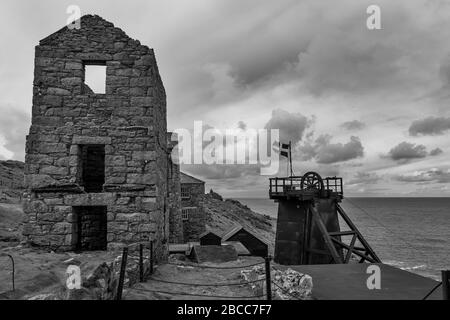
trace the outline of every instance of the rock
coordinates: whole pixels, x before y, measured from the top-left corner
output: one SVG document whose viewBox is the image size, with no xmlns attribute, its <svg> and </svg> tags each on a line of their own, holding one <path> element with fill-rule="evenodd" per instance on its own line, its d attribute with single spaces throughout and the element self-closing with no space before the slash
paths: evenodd
<svg viewBox="0 0 450 320">
<path fill-rule="evenodd" d="M 312 292 L 313 286 L 312 277 L 306 274 L 300 273 L 290 268 L 284 271 L 278 270 L 271 270 L 271 277 L 274 283 L 272 286 L 272 293 L 275 297 L 273 298 L 284 300 L 308 300 L 312 299 Z M 241 271 L 241 276 L 244 281 L 255 281 L 261 278 L 261 282 L 251 283 L 250 285 L 256 294 L 263 294 L 265 291 L 265 281 L 262 281 L 265 277 L 265 271 L 262 266 L 256 266 L 251 269 Z"/>
<path fill-rule="evenodd" d="M 223 201 L 223 197 L 219 194 L 213 191 L 213 189 L 210 189 L 209 196 L 214 199 L 218 200 Z"/>
<path fill-rule="evenodd" d="M 51 293 L 48 293 L 44 294 L 40 294 L 33 296 L 27 299 L 30 300 L 57 300 L 59 299 L 56 294 Z"/>
</svg>

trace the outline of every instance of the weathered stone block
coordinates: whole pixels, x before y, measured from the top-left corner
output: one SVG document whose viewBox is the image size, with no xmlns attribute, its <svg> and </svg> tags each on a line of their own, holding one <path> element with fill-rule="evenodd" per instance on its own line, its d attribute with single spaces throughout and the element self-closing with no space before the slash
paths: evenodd
<svg viewBox="0 0 450 320">
<path fill-rule="evenodd" d="M 25 185 L 32 189 L 36 189 L 50 186 L 56 184 L 56 180 L 49 176 L 50 175 L 40 174 L 29 174 L 25 176 Z"/>
<path fill-rule="evenodd" d="M 49 95 L 45 95 L 42 99 L 42 103 L 45 105 L 57 107 L 60 107 L 62 104 L 62 97 L 60 96 L 48 94 Z"/>
<path fill-rule="evenodd" d="M 52 230 L 53 234 L 70 234 L 72 231 L 72 224 L 67 222 L 59 222 L 55 223 Z"/>
<path fill-rule="evenodd" d="M 68 90 L 60 88 L 51 87 L 47 89 L 47 93 L 51 95 L 69 95 L 72 93 Z"/>
<path fill-rule="evenodd" d="M 78 77 L 68 77 L 66 78 L 62 78 L 61 80 L 61 84 L 65 87 L 81 86 L 82 82 L 82 79 Z"/>
<path fill-rule="evenodd" d="M 110 155 L 106 155 L 108 156 L 105 156 L 105 162 L 106 166 L 124 166 L 126 165 L 126 161 L 125 156 Z"/>
<path fill-rule="evenodd" d="M 132 184 L 146 184 L 144 185 L 150 184 L 154 184 L 156 180 L 156 178 L 154 174 L 137 174 L 131 173 L 133 174 L 127 174 L 127 183 Z"/>
<path fill-rule="evenodd" d="M 83 70 L 83 64 L 81 62 L 69 61 L 71 62 L 66 62 L 65 67 L 65 69 L 70 70 Z"/>
<path fill-rule="evenodd" d="M 144 161 L 151 161 L 156 159 L 156 152 L 154 151 L 134 151 L 132 154 L 132 158 L 133 160 Z"/>
<path fill-rule="evenodd" d="M 102 144 L 106 145 L 107 144 L 111 144 L 111 138 L 109 137 L 95 136 L 82 136 L 74 135 L 73 138 L 72 143 L 75 144 Z"/>
<path fill-rule="evenodd" d="M 40 172 L 41 174 L 56 175 L 68 175 L 68 168 L 66 167 L 48 166 L 43 166 L 42 168 L 41 166 Z"/>
</svg>

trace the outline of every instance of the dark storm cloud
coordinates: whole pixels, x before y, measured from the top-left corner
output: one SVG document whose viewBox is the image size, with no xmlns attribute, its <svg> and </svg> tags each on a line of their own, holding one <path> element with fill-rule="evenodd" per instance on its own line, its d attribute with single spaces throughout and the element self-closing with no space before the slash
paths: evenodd
<svg viewBox="0 0 450 320">
<path fill-rule="evenodd" d="M 239 121 L 237 125 L 239 129 L 246 130 L 247 126 L 247 124 L 243 121 Z"/>
<path fill-rule="evenodd" d="M 363 157 L 364 153 L 364 148 L 359 138 L 355 136 L 351 136 L 349 142 L 345 143 L 331 143 L 332 136 L 328 135 L 320 135 L 313 143 L 307 142 L 300 147 L 299 150 L 300 155 L 303 160 L 308 160 L 315 159 L 318 164 L 328 164 L 346 161 L 358 158 Z"/>
<path fill-rule="evenodd" d="M 14 153 L 13 159 L 24 160 L 25 144 L 25 137 L 27 133 L 30 123 L 30 115 L 23 111 L 19 109 L 10 106 L 5 107 L 0 109 L 2 110 L 0 118 L 0 135 L 4 137 L 5 141 L 4 147 L 10 151 Z"/>
<path fill-rule="evenodd" d="M 300 113 L 291 113 L 287 111 L 281 109 L 277 109 L 272 111 L 272 116 L 270 120 L 265 124 L 265 129 L 279 129 L 280 141 L 286 143 L 291 141 L 293 145 L 297 144 L 302 139 L 306 129 L 310 126 L 313 120 L 308 118 Z"/>
<path fill-rule="evenodd" d="M 450 118 L 440 117 L 428 117 L 423 119 L 413 121 L 409 129 L 409 133 L 411 136 L 426 135 L 443 135 L 446 131 L 450 130 Z"/>
<path fill-rule="evenodd" d="M 426 182 L 445 183 L 450 183 L 450 171 L 448 170 L 438 169 L 434 168 L 429 170 L 415 172 L 411 174 L 400 175 L 394 176 L 394 180 L 402 182 L 409 182 L 409 183 L 413 182 L 422 183 Z"/>
<path fill-rule="evenodd" d="M 439 155 L 443 153 L 443 150 L 439 148 L 434 148 L 436 149 L 431 150 L 429 154 L 431 156 L 435 156 Z"/>
<path fill-rule="evenodd" d="M 388 153 L 387 157 L 395 161 L 399 161 L 403 162 L 408 161 L 414 159 L 425 158 L 427 155 L 426 147 L 423 145 L 406 142 L 401 142 L 396 146 L 391 149 Z"/>
<path fill-rule="evenodd" d="M 354 120 L 352 121 L 348 121 L 341 124 L 341 127 L 347 130 L 351 131 L 356 130 L 360 130 L 364 129 L 366 125 L 362 122 L 358 120 Z"/>
</svg>

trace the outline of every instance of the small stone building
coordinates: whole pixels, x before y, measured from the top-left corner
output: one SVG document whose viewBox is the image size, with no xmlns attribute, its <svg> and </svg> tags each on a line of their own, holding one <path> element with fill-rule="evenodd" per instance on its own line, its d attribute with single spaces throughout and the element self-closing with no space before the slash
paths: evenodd
<svg viewBox="0 0 450 320">
<path fill-rule="evenodd" d="M 199 236 L 206 231 L 206 218 L 203 201 L 205 192 L 205 182 L 182 172 L 180 172 L 181 194 L 181 206 L 183 225 L 183 237 L 185 242 L 199 241 Z"/>
<path fill-rule="evenodd" d="M 153 50 L 126 35 L 123 31 L 96 15 L 86 15 L 81 18 L 81 29 L 71 29 L 65 27 L 42 40 L 35 49 L 35 63 L 33 91 L 32 123 L 26 141 L 25 180 L 28 196 L 23 208 L 28 218 L 23 232 L 30 243 L 56 250 L 102 250 L 154 239 L 157 258 L 166 258 L 169 235 L 169 180 L 168 171 L 170 167 L 166 123 L 166 94 L 158 69 Z M 105 67 L 105 93 L 96 93 L 85 82 L 86 70 L 92 66 Z"/>
</svg>

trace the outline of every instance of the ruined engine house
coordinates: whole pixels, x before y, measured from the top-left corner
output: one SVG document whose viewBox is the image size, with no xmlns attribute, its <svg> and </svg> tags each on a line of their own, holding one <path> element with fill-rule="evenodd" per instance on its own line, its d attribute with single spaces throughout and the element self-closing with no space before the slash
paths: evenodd
<svg viewBox="0 0 450 320">
<path fill-rule="evenodd" d="M 23 207 L 28 219 L 24 231 L 30 243 L 58 250 L 103 250 L 153 239 L 158 259 L 166 256 L 169 237 L 168 178 L 168 158 L 166 118 L 166 94 L 159 73 L 153 50 L 128 37 L 123 31 L 98 16 L 86 15 L 81 18 L 81 29 L 71 29 L 65 27 L 42 40 L 35 49 L 35 64 L 33 90 L 32 122 L 26 144 L 25 184 L 28 196 Z M 96 93 L 85 82 L 86 69 L 91 66 L 105 66 L 105 93 Z"/>
</svg>

